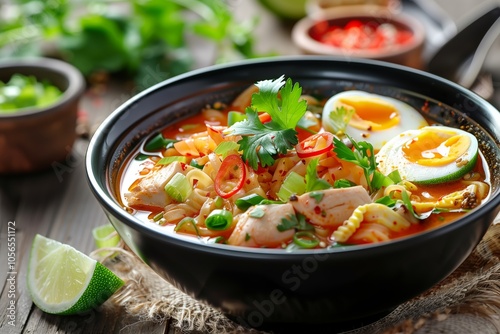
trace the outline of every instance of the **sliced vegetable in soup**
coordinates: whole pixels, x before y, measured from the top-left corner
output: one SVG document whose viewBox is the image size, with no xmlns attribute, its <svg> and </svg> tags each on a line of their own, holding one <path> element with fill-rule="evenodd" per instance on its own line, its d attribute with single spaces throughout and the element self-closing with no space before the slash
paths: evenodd
<svg viewBox="0 0 500 334">
<path fill-rule="evenodd" d="M 282 78 L 260 81 L 237 97 L 231 106 L 217 103 L 204 109 L 198 114 L 168 127 L 146 140 L 124 167 L 120 192 L 124 206 L 147 224 L 159 224 L 171 233 L 191 235 L 205 242 L 222 243 L 237 246 L 296 249 L 301 248 L 323 248 L 380 242 L 415 234 L 453 221 L 477 207 L 488 197 L 489 189 L 487 170 L 475 137 L 466 131 L 430 123 L 413 107 L 396 99 L 354 90 L 340 93 L 321 101 L 304 94 L 300 84 Z"/>
</svg>

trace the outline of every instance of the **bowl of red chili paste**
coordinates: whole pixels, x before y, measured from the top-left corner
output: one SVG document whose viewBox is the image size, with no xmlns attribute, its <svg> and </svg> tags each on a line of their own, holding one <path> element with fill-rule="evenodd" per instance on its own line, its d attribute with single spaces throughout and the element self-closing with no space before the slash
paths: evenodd
<svg viewBox="0 0 500 334">
<path fill-rule="evenodd" d="M 324 10 L 313 16 L 308 16 L 298 21 L 292 29 L 292 40 L 305 54 L 329 55 L 347 59 L 356 58 L 361 58 L 381 60 L 417 68 L 423 68 L 422 55 L 425 38 L 425 29 L 422 24 L 406 14 L 392 11 L 386 8 L 378 6 L 343 6 Z"/>
</svg>

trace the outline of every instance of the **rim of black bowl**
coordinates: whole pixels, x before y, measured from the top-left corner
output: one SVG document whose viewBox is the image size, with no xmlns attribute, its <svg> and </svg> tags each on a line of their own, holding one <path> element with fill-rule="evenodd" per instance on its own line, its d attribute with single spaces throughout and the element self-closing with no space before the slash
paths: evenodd
<svg viewBox="0 0 500 334">
<path fill-rule="evenodd" d="M 298 62 L 327 62 L 333 64 L 349 64 L 359 66 L 378 67 L 400 71 L 407 74 L 436 81 L 469 98 L 486 110 L 490 120 L 500 129 L 500 113 L 493 105 L 469 90 L 446 79 L 418 70 L 404 66 L 375 60 L 363 59 L 347 61 L 331 57 L 310 55 L 312 56 L 283 56 L 245 60 L 219 65 L 214 65 L 188 72 L 166 80 L 155 85 L 134 96 L 113 111 L 101 124 L 90 141 L 86 154 L 86 168 L 87 180 L 93 193 L 104 209 L 110 212 L 122 222 L 134 229 L 155 239 L 167 239 L 171 242 L 187 247 L 207 252 L 230 254 L 237 256 L 243 253 L 258 256 L 278 256 L 282 254 L 286 256 L 301 256 L 315 254 L 338 253 L 350 253 L 364 251 L 378 251 L 385 252 L 404 243 L 409 247 L 413 244 L 422 242 L 424 239 L 438 237 L 460 227 L 465 224 L 470 224 L 484 213 L 490 210 L 497 211 L 500 206 L 500 190 L 496 189 L 496 194 L 488 199 L 481 207 L 458 220 L 442 226 L 410 236 L 379 243 L 362 245 L 354 245 L 324 249 L 296 250 L 289 252 L 283 249 L 275 249 L 242 247 L 213 243 L 203 243 L 193 237 L 170 234 L 161 231 L 158 226 L 151 224 L 146 224 L 124 210 L 112 195 L 108 186 L 108 165 L 109 161 L 105 161 L 105 166 L 99 166 L 94 163 L 94 159 L 99 159 L 99 151 L 106 147 L 114 147 L 115 143 L 106 143 L 106 134 L 122 113 L 129 107 L 158 89 L 173 83 L 194 77 L 212 75 L 217 72 L 234 68 L 249 67 L 261 64 L 280 62 L 288 62 L 292 64 Z M 495 141 L 500 142 L 500 133 Z"/>
<path fill-rule="evenodd" d="M 32 58 L 10 59 L 0 61 L 0 73 L 8 69 L 12 69 L 11 75 L 18 73 L 26 74 L 32 69 L 42 70 L 46 72 L 52 72 L 66 78 L 68 82 L 68 87 L 63 91 L 61 96 L 53 103 L 44 107 L 28 107 L 22 108 L 10 113 L 0 113 L 0 119 L 10 119 L 32 117 L 41 112 L 49 112 L 57 110 L 62 106 L 71 102 L 76 98 L 83 94 L 86 85 L 84 77 L 78 69 L 72 65 L 64 61 L 52 58 L 40 57 L 34 57 Z M 42 76 L 35 75 L 39 80 Z M 14 69 L 20 69 L 19 72 Z"/>
</svg>

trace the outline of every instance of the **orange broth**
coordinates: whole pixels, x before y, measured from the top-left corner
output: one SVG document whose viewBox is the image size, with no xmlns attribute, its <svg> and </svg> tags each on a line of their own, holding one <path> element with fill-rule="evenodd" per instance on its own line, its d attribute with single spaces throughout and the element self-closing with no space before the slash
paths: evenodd
<svg viewBox="0 0 500 334">
<path fill-rule="evenodd" d="M 162 207 L 134 206 L 131 211 L 124 198 L 124 194 L 129 188 L 133 184 L 138 181 L 140 177 L 151 169 L 151 161 L 138 161 L 133 158 L 141 152 L 136 151 L 131 157 L 123 166 L 119 174 L 119 181 L 116 190 L 124 207 L 146 223 L 151 222 L 154 216 L 162 211 Z M 206 131 L 206 123 L 215 126 L 227 124 L 227 112 L 232 108 L 225 108 L 222 112 L 223 118 L 217 120 L 205 118 L 202 113 L 187 118 L 164 128 L 161 132 L 165 138 L 181 140 L 186 138 L 193 134 Z M 393 239 L 407 236 L 429 230 L 447 224 L 462 217 L 467 212 L 445 212 L 438 214 L 434 214 L 417 224 L 411 224 L 411 227 L 401 232 L 390 231 L 390 238 Z M 459 181 L 436 185 L 419 185 L 417 190 L 413 195 L 425 198 L 438 199 L 443 196 L 463 188 Z M 472 172 L 480 176 L 475 179 L 489 184 L 489 177 L 486 172 L 486 164 L 483 156 L 480 151 L 477 162 Z M 330 245 L 331 241 L 330 236 L 337 227 L 331 228 L 316 228 L 317 235 L 320 240 Z M 220 235 L 226 238 L 229 236 L 232 230 L 220 232 Z M 165 226 L 170 233 L 183 233 L 173 231 L 174 226 Z M 307 136 L 307 132 L 301 130 L 299 140 Z M 354 244 L 363 244 L 363 241 L 357 240 Z M 157 161 L 160 157 L 152 159 Z M 201 239 L 210 239 L 206 237 Z"/>
</svg>

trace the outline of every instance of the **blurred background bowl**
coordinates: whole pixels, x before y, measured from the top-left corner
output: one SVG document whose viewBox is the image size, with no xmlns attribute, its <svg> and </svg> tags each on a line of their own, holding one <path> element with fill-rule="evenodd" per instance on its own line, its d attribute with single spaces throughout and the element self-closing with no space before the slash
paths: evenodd
<svg viewBox="0 0 500 334">
<path fill-rule="evenodd" d="M 45 58 L 34 58 L 30 59 L 6 60 L 0 61 L 0 82 L 8 82 L 13 75 L 18 74 L 35 77 L 39 82 L 46 81 L 58 88 L 62 93 L 54 103 L 45 107 L 28 107 L 7 113 L 0 113 L 0 165 L 0 174 L 11 174 L 32 172 L 50 168 L 53 163 L 66 159 L 70 154 L 76 135 L 75 131 L 79 101 L 85 89 L 85 80 L 79 71 L 71 65 L 60 60 Z"/>
<path fill-rule="evenodd" d="M 421 69 L 424 67 L 423 52 L 425 41 L 425 27 L 418 21 L 406 14 L 384 6 L 374 5 L 355 5 L 351 6 L 338 6 L 316 11 L 314 15 L 308 15 L 297 22 L 292 28 L 292 40 L 304 54 L 335 56 L 346 60 L 358 58 L 381 60 Z M 352 28 L 353 23 L 362 25 Z M 344 30 L 339 36 L 339 28 Z M 399 37 L 404 35 L 404 40 Z"/>
</svg>

